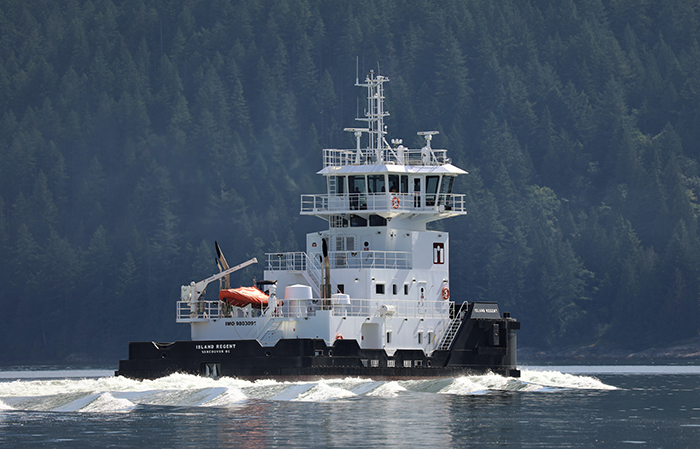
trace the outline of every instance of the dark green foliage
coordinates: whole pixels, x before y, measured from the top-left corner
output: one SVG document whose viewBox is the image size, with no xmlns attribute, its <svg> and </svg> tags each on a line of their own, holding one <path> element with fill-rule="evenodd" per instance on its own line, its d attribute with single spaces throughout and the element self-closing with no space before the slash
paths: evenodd
<svg viewBox="0 0 700 449">
<path fill-rule="evenodd" d="M 273 251 L 300 250 L 304 234 L 324 225 L 298 215 L 299 193 L 321 193 L 324 182 L 313 172 L 321 165 L 320 148 L 353 146 L 352 137 L 342 131 L 364 106 L 364 93 L 353 86 L 357 57 L 361 79 L 372 68 L 392 78 L 386 90 L 390 134 L 413 146 L 422 144 L 415 131 L 441 130 L 433 145 L 447 148 L 456 164 L 470 171 L 454 189 L 467 195 L 468 216 L 437 225 L 452 232 L 452 286 L 457 300 L 497 300 L 522 321 L 521 343 L 539 347 L 589 344 L 605 341 L 621 345 L 650 345 L 697 335 L 700 328 L 700 169 L 700 9 L 694 1 L 573 0 L 546 2 L 538 0 L 304 1 L 219 0 L 215 1 L 85 0 L 31 1 L 1 0 L 0 5 L 0 252 L 0 302 L 6 321 L 0 328 L 0 361 L 62 361 L 84 355 L 114 360 L 125 355 L 127 340 L 185 338 L 188 329 L 173 322 L 178 286 L 214 273 L 213 241 L 218 239 L 232 264 Z M 233 275 L 232 284 L 247 284 L 262 271 L 262 264 Z"/>
</svg>

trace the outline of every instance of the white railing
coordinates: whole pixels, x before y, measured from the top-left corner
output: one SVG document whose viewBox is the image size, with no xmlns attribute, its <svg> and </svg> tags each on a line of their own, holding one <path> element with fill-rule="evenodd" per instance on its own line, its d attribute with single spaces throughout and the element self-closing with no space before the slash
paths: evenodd
<svg viewBox="0 0 700 449">
<path fill-rule="evenodd" d="M 331 251 L 329 255 L 330 267 L 334 269 L 347 268 L 375 268 L 398 269 L 412 269 L 412 253 L 408 252 L 388 251 Z M 322 279 L 322 269 L 321 262 L 310 257 L 305 252 L 291 252 L 287 253 L 267 253 L 265 269 L 269 271 L 307 271 L 314 280 L 318 282 Z"/>
<path fill-rule="evenodd" d="M 411 193 L 380 193 L 374 194 L 355 193 L 351 194 L 332 195 L 324 194 L 301 194 L 301 213 L 325 213 L 334 212 L 338 213 L 367 212 L 395 212 L 432 213 L 436 212 L 455 213 L 465 213 L 465 194 L 433 194 L 423 195 Z"/>
<path fill-rule="evenodd" d="M 391 315 L 400 318 L 440 318 L 449 317 L 450 302 L 441 300 L 431 301 L 379 299 L 351 299 L 349 305 L 331 304 L 332 315 L 337 316 L 355 316 L 374 317 L 387 315 L 388 310 L 392 311 Z"/>
<path fill-rule="evenodd" d="M 223 316 L 226 305 L 223 301 L 207 301 L 201 300 L 192 305 L 189 301 L 178 301 L 176 305 L 176 322 L 199 321 L 204 321 L 221 316 Z"/>
<path fill-rule="evenodd" d="M 412 269 L 412 253 L 408 252 L 376 251 L 338 251 L 329 253 L 332 268 L 350 268 L 354 269 L 375 268 L 402 269 Z"/>
<path fill-rule="evenodd" d="M 178 301 L 176 307 L 176 316 L 177 322 L 207 321 L 211 319 L 228 318 L 251 318 L 264 315 L 285 318 L 294 318 L 315 316 L 318 310 L 331 310 L 333 316 L 358 317 L 365 317 L 370 318 L 390 315 L 397 318 L 444 318 L 449 317 L 449 312 L 452 302 L 440 300 L 430 301 L 387 299 L 350 299 L 349 303 L 341 304 L 342 300 L 317 298 L 306 300 L 282 300 L 285 305 L 278 306 L 275 312 L 267 308 L 254 309 L 249 306 L 244 308 L 234 307 L 228 307 L 223 301 L 199 301 L 192 306 L 188 301 Z"/>
<path fill-rule="evenodd" d="M 265 269 L 269 271 L 298 271 L 308 273 L 312 280 L 320 285 L 323 277 L 322 272 L 322 267 L 321 262 L 310 257 L 304 252 L 286 252 L 284 253 L 266 253 L 266 262 Z"/>
<path fill-rule="evenodd" d="M 387 164 L 415 166 L 439 166 L 451 163 L 451 160 L 447 156 L 447 150 L 431 149 L 425 148 L 418 150 L 413 150 L 405 148 L 386 148 L 381 150 L 357 149 L 348 150 L 346 149 L 323 149 L 323 156 L 324 167 L 335 167 L 351 165 L 364 165 Z"/>
<path fill-rule="evenodd" d="M 283 253 L 266 253 L 266 262 L 265 269 L 271 271 L 306 271 L 310 260 L 305 252 L 287 252 Z"/>
</svg>

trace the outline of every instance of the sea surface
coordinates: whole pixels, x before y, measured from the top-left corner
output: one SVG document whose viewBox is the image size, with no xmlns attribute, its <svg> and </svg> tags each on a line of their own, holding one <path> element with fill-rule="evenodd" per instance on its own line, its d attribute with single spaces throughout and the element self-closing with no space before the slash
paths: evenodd
<svg viewBox="0 0 700 449">
<path fill-rule="evenodd" d="M 599 447 L 700 448 L 700 366 L 523 366 L 520 379 L 489 375 L 414 381 L 377 381 L 355 378 L 311 382 L 245 381 L 232 378 L 210 379 L 180 374 L 150 381 L 138 381 L 114 377 L 112 370 L 32 369 L 0 371 L 0 448 L 25 447 L 93 447 L 282 448 L 427 447 L 442 448 L 529 447 L 586 448 Z"/>
</svg>

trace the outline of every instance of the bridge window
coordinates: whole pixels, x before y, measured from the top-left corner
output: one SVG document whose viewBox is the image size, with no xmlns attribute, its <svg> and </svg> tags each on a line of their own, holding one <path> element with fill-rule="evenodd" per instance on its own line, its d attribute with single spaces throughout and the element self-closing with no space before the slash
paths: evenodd
<svg viewBox="0 0 700 449">
<path fill-rule="evenodd" d="M 364 175 L 359 175 L 355 176 L 348 176 L 349 192 L 352 193 L 366 193 L 366 188 L 365 179 Z"/>
<path fill-rule="evenodd" d="M 440 193 L 445 194 L 451 194 L 454 180 L 456 178 L 453 176 L 444 176 L 443 179 L 440 191 Z"/>
<path fill-rule="evenodd" d="M 440 177 L 438 176 L 426 176 L 426 206 L 433 206 L 435 205 L 438 188 Z"/>
<path fill-rule="evenodd" d="M 399 175 L 388 175 L 389 185 L 389 192 L 394 193 L 398 193 L 399 191 Z"/>
<path fill-rule="evenodd" d="M 440 188 L 440 196 L 438 205 L 444 205 L 447 210 L 451 209 L 450 198 L 450 193 L 451 195 L 454 180 L 455 176 L 444 176 Z"/>
<path fill-rule="evenodd" d="M 377 294 L 385 294 L 385 284 L 381 283 L 377 283 L 375 287 L 376 293 Z"/>
<path fill-rule="evenodd" d="M 408 295 L 409 290 L 409 286 L 408 284 L 404 284 L 404 290 L 403 288 L 404 294 L 404 295 Z"/>
<path fill-rule="evenodd" d="M 398 291 L 398 287 L 397 284 L 392 284 L 392 293 L 393 295 L 397 295 Z"/>
<path fill-rule="evenodd" d="M 394 193 L 408 193 L 408 175 L 388 175 L 389 184 L 389 192 Z"/>
<path fill-rule="evenodd" d="M 350 209 L 354 210 L 367 209 L 367 199 L 365 195 L 366 191 L 366 181 L 364 175 L 357 175 L 355 176 L 348 176 L 348 189 L 350 204 Z"/>
<path fill-rule="evenodd" d="M 368 189 L 369 193 L 383 193 L 386 191 L 385 186 L 385 177 L 382 173 L 382 175 L 370 175 L 367 177 L 368 183 Z"/>
</svg>

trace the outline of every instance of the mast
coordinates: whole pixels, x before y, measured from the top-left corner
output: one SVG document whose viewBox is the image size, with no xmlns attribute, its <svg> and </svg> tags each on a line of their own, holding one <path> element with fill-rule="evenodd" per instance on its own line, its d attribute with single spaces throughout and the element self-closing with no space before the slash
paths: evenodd
<svg viewBox="0 0 700 449">
<path fill-rule="evenodd" d="M 382 157 L 382 150 L 386 148 L 384 137 L 387 134 L 383 119 L 390 114 L 384 110 L 384 83 L 390 80 L 386 77 L 381 75 L 375 75 L 374 70 L 370 70 L 370 74 L 366 78 L 364 84 L 356 82 L 356 86 L 361 87 L 366 87 L 368 91 L 367 98 L 367 107 L 364 112 L 366 117 L 357 117 L 356 120 L 367 122 L 367 129 L 361 129 L 369 134 L 369 146 L 368 144 L 369 155 L 373 156 L 375 163 L 380 164 L 383 162 Z M 356 132 L 354 128 L 351 131 Z M 350 131 L 351 129 L 345 129 Z"/>
</svg>

